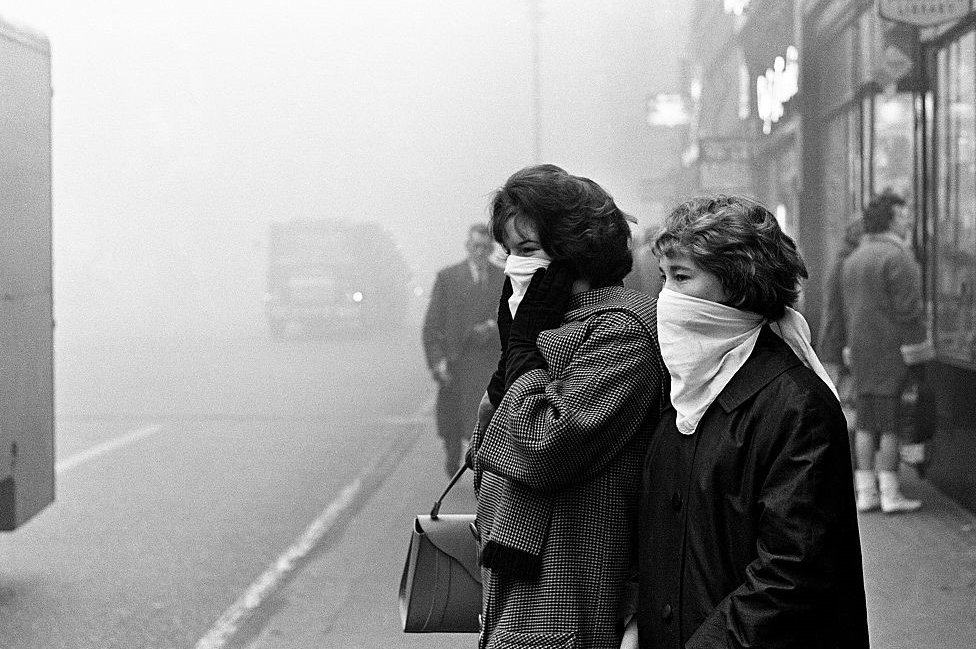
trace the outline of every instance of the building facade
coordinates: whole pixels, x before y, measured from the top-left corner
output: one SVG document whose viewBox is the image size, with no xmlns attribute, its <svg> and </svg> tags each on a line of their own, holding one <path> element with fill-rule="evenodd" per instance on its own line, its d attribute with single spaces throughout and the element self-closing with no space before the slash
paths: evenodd
<svg viewBox="0 0 976 649">
<path fill-rule="evenodd" d="M 904 196 L 915 213 L 914 248 L 923 270 L 925 292 L 937 357 L 932 374 L 938 391 L 939 413 L 938 432 L 933 442 L 929 478 L 965 506 L 976 511 L 976 377 L 976 14 L 969 0 L 698 0 L 692 37 L 722 43 L 722 51 L 711 59 L 725 61 L 701 75 L 700 122 L 690 148 L 699 152 L 699 169 L 711 135 L 737 132 L 743 141 L 751 193 L 771 208 L 801 248 L 811 276 L 805 288 L 802 309 L 816 334 L 822 318 L 822 279 L 842 243 L 846 225 L 858 218 L 872 196 L 889 187 Z M 742 86 L 742 78 L 748 78 L 749 101 L 740 107 L 731 88 Z M 717 117 L 703 110 L 709 103 L 725 105 Z M 740 57 L 746 72 L 728 62 Z M 740 123 L 729 122 L 735 104 Z M 714 189 L 701 181 L 701 192 Z"/>
</svg>

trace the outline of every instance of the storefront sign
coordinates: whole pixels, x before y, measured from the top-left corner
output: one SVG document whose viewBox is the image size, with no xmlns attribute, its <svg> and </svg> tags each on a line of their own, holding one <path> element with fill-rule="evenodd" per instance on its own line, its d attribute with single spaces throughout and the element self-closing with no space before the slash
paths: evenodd
<svg viewBox="0 0 976 649">
<path fill-rule="evenodd" d="M 714 137 L 708 138 L 704 137 L 699 140 L 700 153 L 698 158 L 703 162 L 748 162 L 750 158 L 750 143 L 748 139 L 729 137 Z"/>
<path fill-rule="evenodd" d="M 779 120 L 784 115 L 784 106 L 798 91 L 799 74 L 798 55 L 798 49 L 791 45 L 787 49 L 785 58 L 781 56 L 776 57 L 772 68 L 767 69 L 764 75 L 758 77 L 756 81 L 758 115 L 763 122 L 763 132 L 767 134 L 771 132 L 771 125 Z"/>
<path fill-rule="evenodd" d="M 658 94 L 648 99 L 647 106 L 648 110 L 646 119 L 649 125 L 654 126 L 675 127 L 689 124 L 691 117 L 691 112 L 684 97 L 679 94 Z"/>
<path fill-rule="evenodd" d="M 923 81 L 921 71 L 921 56 L 919 36 L 919 27 L 890 21 L 883 24 L 881 32 L 880 55 L 876 58 L 872 72 L 873 80 L 883 87 L 888 87 L 896 84 L 899 91 L 919 90 L 923 88 Z"/>
<path fill-rule="evenodd" d="M 962 18 L 970 12 L 972 7 L 972 0 L 879 0 L 879 15 L 888 20 L 919 26 L 930 26 Z"/>
<path fill-rule="evenodd" d="M 737 16 L 741 16 L 749 6 L 751 0 L 724 0 L 724 10 L 726 14 L 731 14 Z"/>
<path fill-rule="evenodd" d="M 699 187 L 701 192 L 719 192 L 753 194 L 753 178 L 750 151 L 750 143 L 747 139 L 733 138 L 700 138 L 700 153 L 698 161 L 699 171 Z"/>
</svg>

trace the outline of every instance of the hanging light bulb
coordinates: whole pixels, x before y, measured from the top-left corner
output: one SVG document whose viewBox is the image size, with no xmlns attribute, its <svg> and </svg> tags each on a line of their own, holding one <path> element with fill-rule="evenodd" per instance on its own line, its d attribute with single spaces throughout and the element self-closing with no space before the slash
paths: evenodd
<svg viewBox="0 0 976 649">
<path fill-rule="evenodd" d="M 750 0 L 724 0 L 724 9 L 725 13 L 741 16 L 750 3 Z"/>
</svg>

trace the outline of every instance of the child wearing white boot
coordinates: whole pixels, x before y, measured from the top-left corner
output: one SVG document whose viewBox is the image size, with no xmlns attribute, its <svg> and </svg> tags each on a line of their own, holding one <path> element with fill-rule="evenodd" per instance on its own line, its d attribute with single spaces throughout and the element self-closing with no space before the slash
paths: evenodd
<svg viewBox="0 0 976 649">
<path fill-rule="evenodd" d="M 844 260 L 841 271 L 841 311 L 844 316 L 843 341 L 856 392 L 856 426 L 855 439 L 857 508 L 861 513 L 876 510 L 891 514 L 917 511 L 923 505 L 920 501 L 908 498 L 901 493 L 897 471 L 899 464 L 899 434 L 901 430 L 901 396 L 907 383 L 935 354 L 928 335 L 921 286 L 921 273 L 908 241 L 914 222 L 903 197 L 886 190 L 872 199 L 862 215 L 864 233 L 856 249 Z"/>
</svg>

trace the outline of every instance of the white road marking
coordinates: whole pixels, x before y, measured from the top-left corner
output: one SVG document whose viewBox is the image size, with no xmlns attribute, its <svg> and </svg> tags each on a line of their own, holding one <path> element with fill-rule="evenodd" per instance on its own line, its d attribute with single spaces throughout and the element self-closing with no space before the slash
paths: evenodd
<svg viewBox="0 0 976 649">
<path fill-rule="evenodd" d="M 436 403 L 436 395 L 431 395 L 412 415 L 388 416 L 381 419 L 382 422 L 397 425 L 407 425 L 425 423 L 432 414 L 433 416 Z"/>
<path fill-rule="evenodd" d="M 240 624 L 250 616 L 268 597 L 274 593 L 284 578 L 295 569 L 297 563 L 309 553 L 329 530 L 346 508 L 353 504 L 366 476 L 375 468 L 371 465 L 346 487 L 306 529 L 302 536 L 278 558 L 217 620 L 206 635 L 197 642 L 194 649 L 218 649 L 224 646 L 235 634 Z"/>
<path fill-rule="evenodd" d="M 387 417 L 380 420 L 382 423 L 397 426 L 405 426 L 422 424 L 429 420 L 429 415 L 424 416 L 409 416 Z"/>
<path fill-rule="evenodd" d="M 302 535 L 272 564 L 250 586 L 218 619 L 204 637 L 197 642 L 194 649 L 221 649 L 231 640 L 243 623 L 271 596 L 276 592 L 279 586 L 300 563 L 316 546 L 340 518 L 346 509 L 355 504 L 357 497 L 371 476 L 388 458 L 386 453 L 380 453 L 357 475 L 306 529 Z M 384 419 L 387 423 L 415 423 L 424 421 L 422 414 L 430 409 L 431 404 L 427 403 L 414 415 L 402 418 L 392 417 Z"/>
<path fill-rule="evenodd" d="M 127 446 L 158 433 L 163 428 L 159 425 L 150 425 L 135 430 L 129 433 L 96 445 L 90 448 L 57 462 L 55 468 L 57 473 L 62 473 L 112 451 Z"/>
</svg>

